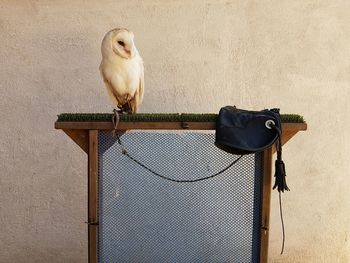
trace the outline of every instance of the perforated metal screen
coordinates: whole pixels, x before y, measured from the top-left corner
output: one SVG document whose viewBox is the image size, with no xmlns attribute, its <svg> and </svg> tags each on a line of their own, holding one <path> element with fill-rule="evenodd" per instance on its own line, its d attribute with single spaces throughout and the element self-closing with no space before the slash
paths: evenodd
<svg viewBox="0 0 350 263">
<path fill-rule="evenodd" d="M 260 221 L 260 189 L 262 174 L 262 155 L 258 154 L 245 156 L 236 164 L 222 174 L 208 180 L 192 183 L 175 183 L 160 178 L 122 154 L 122 147 L 109 132 L 99 132 L 99 239 L 98 250 L 99 262 L 174 262 L 178 263 L 201 262 L 258 262 L 259 257 Z M 231 163 L 237 157 L 214 147 L 214 133 L 184 132 L 168 131 L 166 132 L 129 132 L 121 136 L 122 142 L 131 156 L 158 173 L 174 179 L 194 179 L 208 176 L 217 172 Z"/>
</svg>

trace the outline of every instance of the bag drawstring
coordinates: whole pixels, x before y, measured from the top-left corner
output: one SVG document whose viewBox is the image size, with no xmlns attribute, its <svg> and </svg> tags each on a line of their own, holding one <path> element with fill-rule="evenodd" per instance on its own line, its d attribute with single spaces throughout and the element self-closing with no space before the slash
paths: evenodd
<svg viewBox="0 0 350 263">
<path fill-rule="evenodd" d="M 285 241 L 285 232 L 283 216 L 282 207 L 281 192 L 284 192 L 284 190 L 288 191 L 290 190 L 287 185 L 286 182 L 286 178 L 285 165 L 282 159 L 282 146 L 281 137 L 282 133 L 280 128 L 278 128 L 275 124 L 271 123 L 270 126 L 278 132 L 278 139 L 276 143 L 277 158 L 275 162 L 275 185 L 274 183 L 273 189 L 277 189 L 279 193 L 279 198 L 280 214 L 282 229 L 282 242 L 281 255 L 283 254 Z"/>
</svg>

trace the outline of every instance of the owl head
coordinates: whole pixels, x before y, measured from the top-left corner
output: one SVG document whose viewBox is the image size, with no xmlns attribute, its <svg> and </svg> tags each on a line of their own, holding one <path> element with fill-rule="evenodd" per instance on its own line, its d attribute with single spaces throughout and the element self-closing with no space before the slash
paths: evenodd
<svg viewBox="0 0 350 263">
<path fill-rule="evenodd" d="M 134 44 L 134 34 L 127 29 L 123 28 L 117 28 L 107 32 L 102 42 L 101 50 L 104 57 L 115 55 L 120 57 L 124 59 L 130 59 L 135 56 L 137 51 Z"/>
</svg>

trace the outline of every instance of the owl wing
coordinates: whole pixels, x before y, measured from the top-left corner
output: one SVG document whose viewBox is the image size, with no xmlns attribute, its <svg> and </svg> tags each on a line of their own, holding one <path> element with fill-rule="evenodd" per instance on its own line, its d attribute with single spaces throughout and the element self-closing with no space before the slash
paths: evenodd
<svg viewBox="0 0 350 263">
<path fill-rule="evenodd" d="M 138 111 L 138 105 L 142 103 L 144 95 L 144 68 L 142 59 L 140 58 L 139 64 L 140 70 L 139 81 L 139 85 L 136 91 L 134 96 L 130 102 L 132 112 L 135 113 Z"/>
<path fill-rule="evenodd" d="M 139 101 L 137 102 L 142 103 L 144 95 L 144 68 L 142 59 L 140 59 L 140 84 L 137 92 L 139 97 Z"/>
<path fill-rule="evenodd" d="M 113 103 L 118 106 L 118 105 L 122 105 L 121 104 L 118 100 L 118 97 L 115 90 L 112 85 L 110 81 L 106 76 L 104 73 L 103 68 L 101 63 L 99 70 L 100 68 L 100 73 L 106 86 L 107 90 L 108 93 L 111 98 Z"/>
</svg>

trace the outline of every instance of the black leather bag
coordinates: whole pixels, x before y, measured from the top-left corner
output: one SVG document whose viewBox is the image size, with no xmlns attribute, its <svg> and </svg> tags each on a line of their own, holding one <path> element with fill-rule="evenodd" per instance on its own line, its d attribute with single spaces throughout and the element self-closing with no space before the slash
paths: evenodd
<svg viewBox="0 0 350 263">
<path fill-rule="evenodd" d="M 240 155 L 243 154 L 249 154 L 262 151 L 272 146 L 277 140 L 279 136 L 278 130 L 274 128 L 270 125 L 274 125 L 280 129 L 281 129 L 281 122 L 278 111 L 278 109 L 258 111 L 251 111 L 238 109 L 233 106 L 228 106 L 221 108 L 217 121 L 216 128 L 216 138 L 215 145 L 221 149 L 227 152 Z"/>
<path fill-rule="evenodd" d="M 263 151 L 271 147 L 276 143 L 277 153 L 277 159 L 275 163 L 275 176 L 276 180 L 273 189 L 277 188 L 278 191 L 289 190 L 285 180 L 285 166 L 282 160 L 281 129 L 281 120 L 279 112 L 279 109 L 275 109 L 258 111 L 251 111 L 239 109 L 233 106 L 227 106 L 220 109 L 219 115 L 217 121 L 216 126 L 215 145 L 219 148 L 230 153 L 239 155 L 250 154 Z"/>
</svg>

